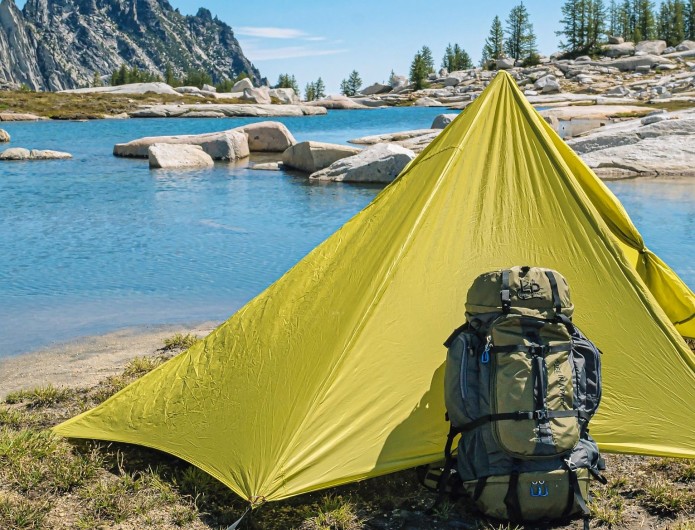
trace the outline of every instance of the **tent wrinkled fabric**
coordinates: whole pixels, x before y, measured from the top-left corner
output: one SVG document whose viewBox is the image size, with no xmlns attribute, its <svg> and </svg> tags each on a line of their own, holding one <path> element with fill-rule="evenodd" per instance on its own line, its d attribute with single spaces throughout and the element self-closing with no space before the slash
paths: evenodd
<svg viewBox="0 0 695 530">
<path fill-rule="evenodd" d="M 516 265 L 535 265 L 559 270 L 568 280 L 575 306 L 575 321 L 603 352 L 603 402 L 590 430 L 605 451 L 695 458 L 695 358 L 680 334 L 694 337 L 694 293 L 657 257 L 649 251 L 617 199 L 531 107 L 508 73 L 499 73 L 487 89 L 414 160 L 373 202 L 202 341 L 135 382 L 99 406 L 56 427 L 58 435 L 134 443 L 171 453 L 205 470 L 254 505 L 440 460 L 448 427 L 444 419 L 443 375 L 446 352 L 441 343 L 464 319 L 466 293 L 474 278 L 485 271 Z"/>
</svg>

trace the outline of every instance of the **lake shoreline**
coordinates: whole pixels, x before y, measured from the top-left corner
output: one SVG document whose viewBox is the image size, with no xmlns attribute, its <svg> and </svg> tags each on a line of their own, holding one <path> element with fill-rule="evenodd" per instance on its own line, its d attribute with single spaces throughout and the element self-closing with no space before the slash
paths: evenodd
<svg viewBox="0 0 695 530">
<path fill-rule="evenodd" d="M 94 386 L 105 378 L 122 372 L 125 365 L 134 358 L 153 355 L 163 350 L 165 340 L 178 333 L 185 335 L 190 334 L 203 338 L 216 328 L 219 322 L 205 321 L 195 323 L 147 325 L 123 328 L 101 334 L 84 336 L 38 349 L 6 357 L 0 357 L 0 400 L 10 393 L 15 391 L 49 385 L 74 388 Z"/>
</svg>

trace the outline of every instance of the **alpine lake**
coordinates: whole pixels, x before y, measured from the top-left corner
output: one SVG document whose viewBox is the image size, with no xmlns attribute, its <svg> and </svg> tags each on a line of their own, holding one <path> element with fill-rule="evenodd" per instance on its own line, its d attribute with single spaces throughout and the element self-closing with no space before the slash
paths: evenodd
<svg viewBox="0 0 695 530">
<path fill-rule="evenodd" d="M 304 175 L 283 172 L 250 170 L 247 161 L 235 164 L 217 163 L 213 169 L 189 171 L 150 170 L 146 161 L 113 157 L 113 145 L 145 136 L 202 133 L 228 129 L 266 118 L 229 119 L 139 119 L 80 122 L 53 121 L 2 124 L 12 137 L 11 146 L 69 151 L 74 158 L 66 161 L 2 162 L 0 168 L 0 356 L 14 355 L 82 336 L 98 334 L 126 327 L 224 320 L 279 277 L 367 204 L 384 186 L 310 182 Z M 669 264 L 689 286 L 695 285 L 695 179 L 632 179 L 606 183 L 619 198 L 650 248 Z M 361 136 L 429 127 L 434 117 L 447 110 L 440 108 L 390 108 L 377 110 L 331 111 L 325 116 L 268 119 L 284 122 L 298 141 L 311 140 L 340 144 Z M 267 160 L 280 160 L 280 154 L 272 154 Z"/>
</svg>

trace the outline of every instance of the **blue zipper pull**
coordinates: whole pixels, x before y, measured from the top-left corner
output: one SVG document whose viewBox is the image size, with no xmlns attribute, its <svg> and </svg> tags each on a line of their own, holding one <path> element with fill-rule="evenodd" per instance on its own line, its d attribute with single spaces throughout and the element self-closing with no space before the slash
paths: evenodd
<svg viewBox="0 0 695 530">
<path fill-rule="evenodd" d="M 488 364 L 490 360 L 490 351 L 492 344 L 492 340 L 491 336 L 489 336 L 482 354 L 481 355 L 481 363 L 484 364 Z"/>
</svg>

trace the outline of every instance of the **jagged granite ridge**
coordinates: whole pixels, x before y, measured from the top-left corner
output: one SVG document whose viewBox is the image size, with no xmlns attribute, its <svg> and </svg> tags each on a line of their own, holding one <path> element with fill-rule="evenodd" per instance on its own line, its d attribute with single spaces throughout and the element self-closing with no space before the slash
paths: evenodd
<svg viewBox="0 0 695 530">
<path fill-rule="evenodd" d="M 0 5 L 0 83 L 25 84 L 34 90 L 60 90 L 89 86 L 95 74 L 109 75 L 123 63 L 163 75 L 168 63 L 179 77 L 190 69 L 203 69 L 211 73 L 215 80 L 232 79 L 244 71 L 257 83 L 261 81 L 260 73 L 244 55 L 231 27 L 212 16 L 209 10 L 201 8 L 195 16 L 183 16 L 165 0 L 27 0 L 23 10 L 18 9 L 13 0 L 1 0 Z"/>
</svg>

